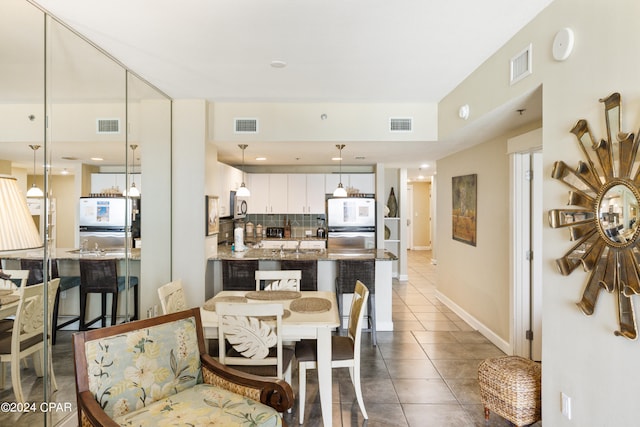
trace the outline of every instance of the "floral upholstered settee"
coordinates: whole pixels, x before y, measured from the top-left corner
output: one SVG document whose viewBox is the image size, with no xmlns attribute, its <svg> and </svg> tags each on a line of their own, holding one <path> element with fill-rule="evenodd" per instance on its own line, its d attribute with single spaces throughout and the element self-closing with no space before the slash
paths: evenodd
<svg viewBox="0 0 640 427">
<path fill-rule="evenodd" d="M 248 375 L 222 365 L 206 354 L 199 309 L 193 309 L 149 319 L 73 334 L 79 425 L 146 426 L 181 425 L 205 426 L 210 425 L 239 426 L 281 426 L 284 422 L 279 414 L 293 405 L 293 392 L 287 382 Z"/>
</svg>

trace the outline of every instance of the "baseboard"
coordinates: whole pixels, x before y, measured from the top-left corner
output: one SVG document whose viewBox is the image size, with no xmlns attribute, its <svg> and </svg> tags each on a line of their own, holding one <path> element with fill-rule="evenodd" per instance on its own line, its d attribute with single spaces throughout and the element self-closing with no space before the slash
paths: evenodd
<svg viewBox="0 0 640 427">
<path fill-rule="evenodd" d="M 494 332 L 451 300 L 440 292 L 436 290 L 436 297 L 446 306 L 456 314 L 490 341 L 506 354 L 509 355 L 513 354 L 513 349 L 510 343 L 506 341 L 494 333 Z"/>
<path fill-rule="evenodd" d="M 401 281 L 408 281 L 409 279 L 407 274 L 401 274 L 403 275 L 398 275 L 398 280 Z"/>
</svg>

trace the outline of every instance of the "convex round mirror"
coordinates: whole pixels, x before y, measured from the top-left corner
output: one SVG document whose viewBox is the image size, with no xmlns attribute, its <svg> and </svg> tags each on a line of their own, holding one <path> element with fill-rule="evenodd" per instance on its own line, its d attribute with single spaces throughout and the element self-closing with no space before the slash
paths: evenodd
<svg viewBox="0 0 640 427">
<path fill-rule="evenodd" d="M 601 235 L 605 242 L 612 246 L 617 247 L 627 246 L 633 243 L 638 235 L 639 225 L 638 223 L 639 217 L 638 205 L 640 196 L 633 185 L 623 180 L 614 180 L 604 187 L 597 201 L 598 227 Z"/>
</svg>

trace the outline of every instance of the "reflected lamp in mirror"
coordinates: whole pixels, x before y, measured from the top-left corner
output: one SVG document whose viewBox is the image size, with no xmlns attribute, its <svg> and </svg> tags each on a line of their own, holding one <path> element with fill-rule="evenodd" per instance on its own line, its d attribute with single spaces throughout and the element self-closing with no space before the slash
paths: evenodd
<svg viewBox="0 0 640 427">
<path fill-rule="evenodd" d="M 32 198 L 37 198 L 44 197 L 43 191 L 37 186 L 35 182 L 36 176 L 36 152 L 40 147 L 40 145 L 28 145 L 33 151 L 33 183 L 31 188 L 27 192 L 27 197 Z"/>
<path fill-rule="evenodd" d="M 42 240 L 27 206 L 25 197 L 21 192 L 18 187 L 16 178 L 0 174 L 0 251 L 6 251 L 37 248 L 43 246 Z"/>
</svg>

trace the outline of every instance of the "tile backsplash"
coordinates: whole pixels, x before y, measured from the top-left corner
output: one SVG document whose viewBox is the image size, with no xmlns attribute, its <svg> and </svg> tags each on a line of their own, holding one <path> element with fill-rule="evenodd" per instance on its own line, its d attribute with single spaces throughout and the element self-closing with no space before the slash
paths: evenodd
<svg viewBox="0 0 640 427">
<path fill-rule="evenodd" d="M 312 237 L 316 237 L 316 231 L 321 223 L 326 228 L 325 213 L 319 214 L 248 214 L 245 219 L 239 223 L 244 225 L 249 222 L 254 223 L 254 231 L 257 225 L 262 225 L 264 231 L 268 227 L 284 227 L 285 222 L 291 221 L 291 238 L 305 238 L 307 231 L 310 231 Z M 226 243 L 231 244 L 233 239 L 234 220 L 228 219 L 221 219 L 220 226 L 220 231 L 218 239 L 220 244 Z M 246 236 L 247 241 L 251 241 L 253 236 Z"/>
</svg>

